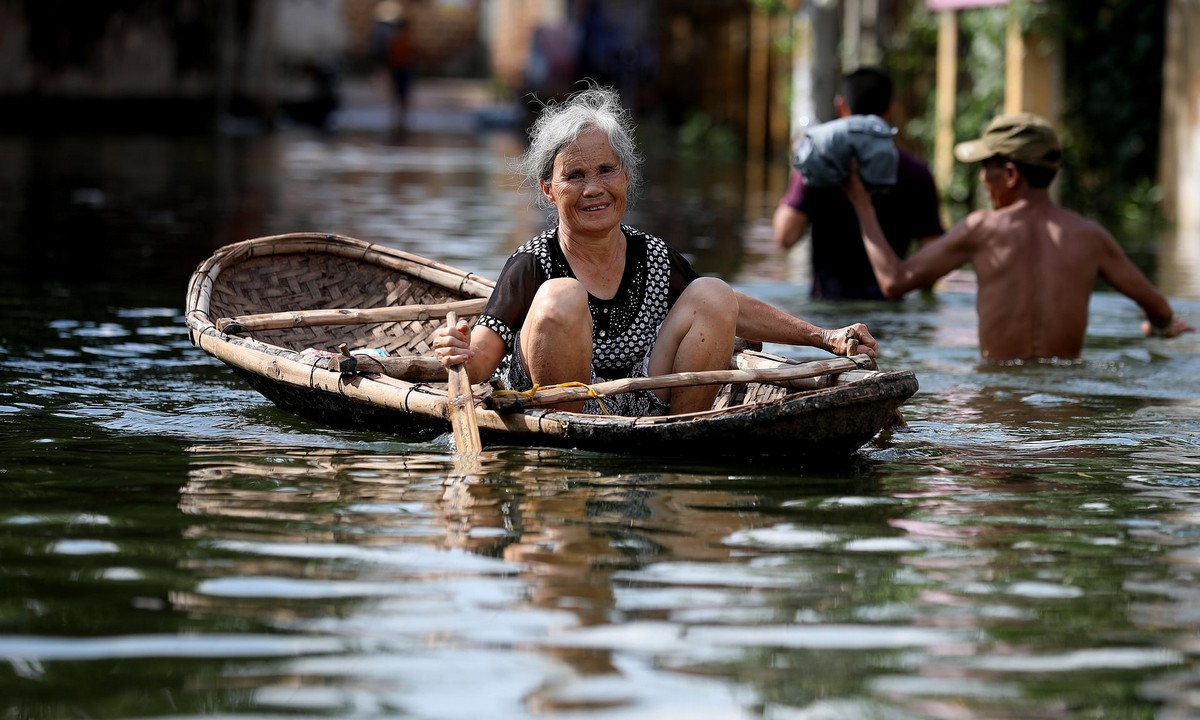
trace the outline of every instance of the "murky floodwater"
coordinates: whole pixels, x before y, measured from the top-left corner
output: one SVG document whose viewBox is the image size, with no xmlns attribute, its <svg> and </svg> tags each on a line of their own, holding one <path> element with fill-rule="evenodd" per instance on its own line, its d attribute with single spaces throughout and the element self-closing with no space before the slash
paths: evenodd
<svg viewBox="0 0 1200 720">
<path fill-rule="evenodd" d="M 842 470 L 811 471 L 763 462 L 717 465 L 507 447 L 488 448 L 480 477 L 458 478 L 445 443 L 327 429 L 281 413 L 188 343 L 181 316 L 188 273 L 218 245 L 261 234 L 324 229 L 389 244 L 491 275 L 545 220 L 516 190 L 505 159 L 519 152 L 519 138 L 506 133 L 316 136 L 295 130 L 269 138 L 189 139 L 110 137 L 0 140 L 0 359 L 0 707 L 4 718 L 115 717 L 712 718 L 1179 718 L 1200 716 L 1200 339 L 1142 340 L 1135 305 L 1108 292 L 1096 295 L 1084 363 L 988 369 L 977 365 L 972 292 L 961 284 L 896 305 L 811 303 L 797 284 L 804 263 L 773 254 L 766 232 L 771 197 L 746 196 L 745 169 L 687 155 L 654 137 L 649 192 L 632 221 L 688 250 L 703 269 L 821 324 L 867 321 L 886 348 L 881 365 L 914 369 L 922 389 L 903 409 L 910 429 L 874 442 Z M 1200 270 L 1170 243 L 1161 256 L 1177 310 L 1200 320 Z"/>
</svg>

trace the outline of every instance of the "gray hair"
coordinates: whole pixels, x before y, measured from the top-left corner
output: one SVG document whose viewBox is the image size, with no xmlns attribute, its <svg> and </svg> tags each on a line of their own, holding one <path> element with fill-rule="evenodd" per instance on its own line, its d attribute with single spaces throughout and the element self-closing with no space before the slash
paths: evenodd
<svg viewBox="0 0 1200 720">
<path fill-rule="evenodd" d="M 535 190 L 536 203 L 548 208 L 552 203 L 540 192 L 539 181 L 550 179 L 555 159 L 560 152 L 587 131 L 595 129 L 604 132 L 628 177 L 627 197 L 632 204 L 641 188 L 641 165 L 643 161 L 634 141 L 634 127 L 629 113 L 621 104 L 615 89 L 592 85 L 586 89 L 576 92 L 563 101 L 544 103 L 541 112 L 529 132 L 530 144 L 516 164 L 524 182 Z"/>
</svg>

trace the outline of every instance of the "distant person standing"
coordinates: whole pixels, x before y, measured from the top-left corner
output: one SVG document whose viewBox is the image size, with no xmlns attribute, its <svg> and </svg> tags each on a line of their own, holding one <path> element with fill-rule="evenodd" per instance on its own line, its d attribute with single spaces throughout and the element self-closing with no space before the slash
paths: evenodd
<svg viewBox="0 0 1200 720">
<path fill-rule="evenodd" d="M 582 78 L 590 78 L 602 85 L 618 86 L 620 81 L 621 43 L 617 28 L 606 18 L 601 0 L 585 0 L 580 27 L 580 36 L 578 44 L 577 75 Z"/>
<path fill-rule="evenodd" d="M 799 243 L 807 230 L 811 230 L 812 278 L 811 297 L 825 299 L 884 299 L 861 242 L 861 233 L 854 210 L 840 187 L 807 187 L 800 173 L 792 170 L 787 191 L 774 213 L 772 224 L 774 243 L 785 251 Z M 897 183 L 889 189 L 872 194 L 871 199 L 885 237 L 898 256 L 905 257 L 912 243 L 924 244 L 944 233 L 936 184 L 926 162 L 898 147 Z M 879 68 L 863 67 L 844 76 L 834 105 L 838 116 L 875 115 L 887 120 L 893 106 L 893 85 L 889 75 Z"/>
<path fill-rule="evenodd" d="M 375 6 L 376 21 L 371 30 L 370 47 L 373 60 L 386 70 L 389 96 L 393 107 L 393 125 L 403 127 L 407 122 L 407 113 L 414 71 L 414 32 L 403 5 L 397 0 L 382 0 Z"/>
</svg>

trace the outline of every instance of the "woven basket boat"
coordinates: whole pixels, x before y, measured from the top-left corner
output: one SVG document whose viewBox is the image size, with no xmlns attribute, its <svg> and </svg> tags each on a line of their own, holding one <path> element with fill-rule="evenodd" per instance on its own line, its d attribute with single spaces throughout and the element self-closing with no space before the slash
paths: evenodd
<svg viewBox="0 0 1200 720">
<path fill-rule="evenodd" d="M 413 254 L 343 236 L 313 233 L 294 233 L 248 240 L 222 247 L 198 266 L 187 289 L 186 318 L 191 343 L 236 371 L 248 384 L 282 409 L 333 426 L 379 429 L 405 437 L 430 438 L 449 432 L 451 426 L 446 371 L 431 357 L 430 336 L 452 309 L 465 319 L 477 316 L 495 284 L 491 280 Z M 824 459 L 846 458 L 898 418 L 897 408 L 919 388 L 915 376 L 909 371 L 882 372 L 871 369 L 866 355 L 803 363 L 748 349 L 741 342 L 731 361 L 730 377 L 695 373 L 673 378 L 677 384 L 722 383 L 712 410 L 660 418 L 580 414 L 538 406 L 538 398 L 503 396 L 485 382 L 474 386 L 477 424 L 485 447 L 497 444 L 544 445 L 631 454 L 705 456 L 785 455 Z"/>
</svg>

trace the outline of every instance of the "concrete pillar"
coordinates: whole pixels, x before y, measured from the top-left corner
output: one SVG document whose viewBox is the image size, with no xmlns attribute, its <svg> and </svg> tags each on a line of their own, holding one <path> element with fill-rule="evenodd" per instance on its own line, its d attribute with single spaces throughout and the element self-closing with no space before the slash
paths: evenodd
<svg viewBox="0 0 1200 720">
<path fill-rule="evenodd" d="M 1175 223 L 1175 231 L 1164 236 L 1158 282 L 1161 289 L 1169 295 L 1195 293 L 1200 286 L 1200 0 L 1167 0 L 1163 78 L 1163 101 L 1160 139 L 1159 184 L 1163 191 L 1162 207 L 1166 217 Z"/>
<path fill-rule="evenodd" d="M 794 142 L 807 126 L 833 119 L 835 115 L 833 104 L 839 79 L 838 48 L 840 10 L 838 0 L 808 0 L 794 16 L 795 41 L 792 60 L 792 93 L 790 127 L 790 135 Z"/>
<path fill-rule="evenodd" d="M 1188 230 L 1192 235 L 1200 234 L 1200 0 L 1168 0 L 1166 18 L 1166 45 L 1164 54 L 1162 122 L 1160 146 L 1159 180 L 1164 192 L 1163 207 L 1168 218 L 1174 221 L 1181 230 Z"/>
<path fill-rule="evenodd" d="M 1034 30 L 1022 33 L 1015 13 L 1010 15 L 1007 28 L 1006 51 L 1005 111 L 1010 113 L 1031 112 L 1043 116 L 1057 125 L 1061 115 L 1062 80 L 1063 70 L 1061 43 Z"/>
<path fill-rule="evenodd" d="M 952 177 L 954 161 L 953 148 L 955 141 L 954 123 L 956 114 L 955 101 L 957 91 L 958 57 L 958 10 L 941 10 L 939 14 L 939 28 L 936 65 L 935 128 L 933 173 L 938 187 L 944 189 L 949 187 Z M 942 221 L 949 221 L 947 215 Z"/>
<path fill-rule="evenodd" d="M 879 0 L 843 0 L 843 9 L 844 13 L 841 55 L 843 68 L 848 71 L 867 65 L 877 65 L 881 58 L 879 27 L 880 14 Z"/>
</svg>

